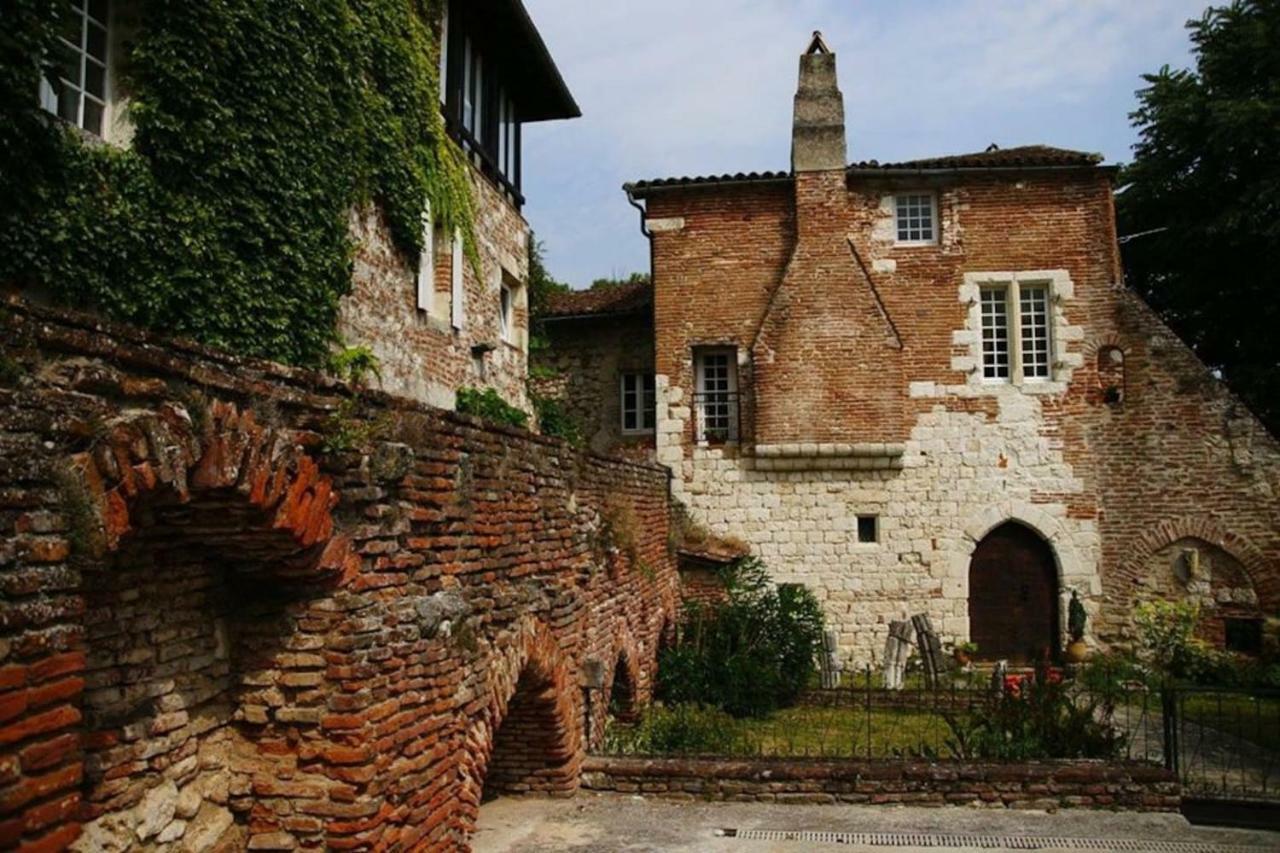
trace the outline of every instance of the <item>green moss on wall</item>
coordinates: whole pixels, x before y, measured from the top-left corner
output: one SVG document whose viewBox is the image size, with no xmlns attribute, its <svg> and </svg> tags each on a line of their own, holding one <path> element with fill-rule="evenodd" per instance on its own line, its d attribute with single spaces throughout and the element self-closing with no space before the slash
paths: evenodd
<svg viewBox="0 0 1280 853">
<path fill-rule="evenodd" d="M 416 257 L 425 202 L 447 229 L 462 228 L 475 261 L 468 167 L 444 133 L 438 102 L 437 0 L 141 0 L 121 6 L 130 18 L 128 62 L 120 69 L 136 135 L 128 151 L 91 141 L 43 113 L 37 104 L 41 57 L 50 54 L 66 4 L 55 0 L 16 0 L 6 7 L 0 45 L 0 231 L 0 282 L 40 287 L 66 303 L 240 352 L 299 364 L 321 365 L 334 339 L 339 298 L 350 289 L 353 248 L 349 231 L 350 211 L 372 201 L 382 208 L 398 249 Z"/>
</svg>

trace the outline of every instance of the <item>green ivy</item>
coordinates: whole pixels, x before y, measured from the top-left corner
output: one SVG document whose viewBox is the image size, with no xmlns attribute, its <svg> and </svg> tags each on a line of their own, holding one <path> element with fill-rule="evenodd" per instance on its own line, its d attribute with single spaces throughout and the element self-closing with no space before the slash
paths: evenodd
<svg viewBox="0 0 1280 853">
<path fill-rule="evenodd" d="M 468 166 L 445 134 L 438 104 L 438 48 L 435 30 L 440 0 L 140 0 L 123 77 L 135 134 L 129 150 L 93 142 L 44 114 L 37 104 L 41 57 L 50 55 L 67 4 L 58 0 L 15 0 L 6 6 L 0 44 L 0 222 L 0 282 L 41 287 L 59 301 L 247 354 L 307 365 L 323 365 L 335 340 L 338 301 L 350 288 L 354 248 L 348 226 L 352 210 L 373 202 L 382 209 L 397 248 L 412 259 L 419 249 L 425 203 L 447 231 L 462 229 L 473 264 L 476 260 Z"/>
<path fill-rule="evenodd" d="M 528 418 L 528 413 L 508 403 L 491 387 L 482 390 L 464 387 L 459 389 L 456 396 L 456 409 L 459 413 L 473 415 L 497 424 L 519 427 L 526 427 Z"/>
</svg>

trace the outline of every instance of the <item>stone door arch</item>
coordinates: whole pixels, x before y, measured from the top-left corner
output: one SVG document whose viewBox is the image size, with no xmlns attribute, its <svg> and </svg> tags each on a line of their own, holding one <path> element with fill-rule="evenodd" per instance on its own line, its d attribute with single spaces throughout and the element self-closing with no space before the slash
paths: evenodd
<svg viewBox="0 0 1280 853">
<path fill-rule="evenodd" d="M 1057 563 L 1051 546 L 1031 529 L 1015 522 L 1008 522 L 993 529 L 979 542 L 972 555 L 969 568 L 969 638 L 978 645 L 978 658 L 986 660 L 1006 659 L 1013 663 L 1028 664 L 1057 653 L 1059 644 L 1059 604 Z"/>
</svg>

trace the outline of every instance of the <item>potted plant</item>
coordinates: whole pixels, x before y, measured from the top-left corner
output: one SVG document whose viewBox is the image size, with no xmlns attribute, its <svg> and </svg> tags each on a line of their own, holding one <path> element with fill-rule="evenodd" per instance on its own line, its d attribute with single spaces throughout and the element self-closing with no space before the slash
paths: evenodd
<svg viewBox="0 0 1280 853">
<path fill-rule="evenodd" d="M 953 656 L 956 662 L 962 667 L 969 665 L 973 657 L 978 651 L 978 646 L 975 642 L 966 641 L 953 644 Z"/>
<path fill-rule="evenodd" d="M 1087 659 L 1089 650 L 1084 638 L 1087 621 L 1087 613 L 1075 590 L 1072 590 L 1068 610 L 1068 631 L 1071 641 L 1066 650 L 1066 657 L 1069 662 L 1076 663 L 1082 663 Z"/>
</svg>

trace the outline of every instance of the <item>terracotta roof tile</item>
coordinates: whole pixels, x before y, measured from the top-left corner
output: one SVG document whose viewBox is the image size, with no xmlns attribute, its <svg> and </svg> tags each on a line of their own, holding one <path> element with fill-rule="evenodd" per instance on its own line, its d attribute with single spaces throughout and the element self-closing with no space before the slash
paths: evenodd
<svg viewBox="0 0 1280 853">
<path fill-rule="evenodd" d="M 594 288 L 590 290 L 576 290 L 549 295 L 543 316 L 549 318 L 563 318 L 583 316 L 605 316 L 637 312 L 648 307 L 652 301 L 652 288 L 648 282 L 638 282 Z"/>
</svg>

